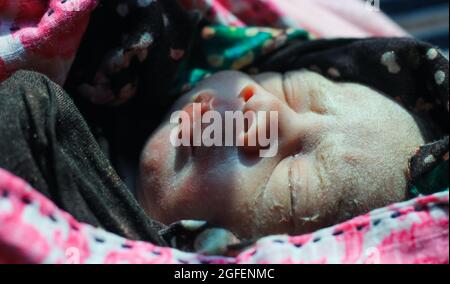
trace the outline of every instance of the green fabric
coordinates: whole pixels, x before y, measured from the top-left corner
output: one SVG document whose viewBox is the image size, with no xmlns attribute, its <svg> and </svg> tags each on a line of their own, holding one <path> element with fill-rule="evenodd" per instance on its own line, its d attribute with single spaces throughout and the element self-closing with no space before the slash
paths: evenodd
<svg viewBox="0 0 450 284">
<path fill-rule="evenodd" d="M 420 195 L 428 195 L 447 190 L 449 190 L 449 160 L 443 162 L 433 170 L 417 182 L 410 192 L 412 196 L 416 197 Z"/>
<path fill-rule="evenodd" d="M 293 40 L 302 40 L 306 41 L 312 38 L 307 31 L 299 29 L 292 29 L 282 30 L 269 28 L 249 27 L 234 27 L 219 25 L 205 27 L 202 31 L 199 47 L 195 47 L 192 55 L 189 60 L 183 62 L 176 80 L 176 86 L 173 90 L 173 94 L 189 91 L 199 82 L 205 78 L 218 71 L 229 70 L 241 70 L 266 55 L 267 55 Z"/>
</svg>

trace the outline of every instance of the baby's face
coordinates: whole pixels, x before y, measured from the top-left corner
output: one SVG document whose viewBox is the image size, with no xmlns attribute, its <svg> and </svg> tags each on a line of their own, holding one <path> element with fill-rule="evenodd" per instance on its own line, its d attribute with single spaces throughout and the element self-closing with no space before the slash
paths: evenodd
<svg viewBox="0 0 450 284">
<path fill-rule="evenodd" d="M 279 145 L 278 153 L 273 158 L 261 158 L 255 147 L 175 147 L 171 144 L 170 135 L 175 126 L 166 121 L 150 139 L 143 152 L 141 159 L 139 201 L 150 216 L 166 224 L 185 219 L 206 220 L 229 229 L 241 237 L 257 237 L 262 235 L 279 233 L 300 234 L 339 222 L 382 206 L 406 199 L 406 180 L 408 159 L 416 147 L 424 143 L 418 127 L 410 114 L 397 104 L 375 91 L 361 85 L 345 83 L 335 83 L 315 73 L 304 71 L 293 72 L 285 74 L 267 73 L 252 77 L 239 72 L 228 71 L 217 74 L 203 81 L 198 87 L 181 98 L 173 110 L 189 109 L 191 102 L 206 100 L 208 107 L 223 113 L 227 111 L 279 111 L 278 129 Z"/>
</svg>

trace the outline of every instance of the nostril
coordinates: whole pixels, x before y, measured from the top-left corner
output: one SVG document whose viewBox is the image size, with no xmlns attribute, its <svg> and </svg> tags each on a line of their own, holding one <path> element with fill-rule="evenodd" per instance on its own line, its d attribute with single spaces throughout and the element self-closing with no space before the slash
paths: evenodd
<svg viewBox="0 0 450 284">
<path fill-rule="evenodd" d="M 213 104 L 214 100 L 214 96 L 208 93 L 202 93 L 195 98 L 193 102 L 195 104 L 200 104 L 201 108 L 201 113 L 202 115 L 208 111 L 212 110 L 214 109 Z"/>
<path fill-rule="evenodd" d="M 246 103 L 247 102 L 254 96 L 255 92 L 254 88 L 251 86 L 247 86 L 240 92 L 239 97 L 243 99 Z"/>
<path fill-rule="evenodd" d="M 195 98 L 194 103 L 205 103 L 209 102 L 214 99 L 213 95 L 212 95 L 208 93 L 202 93 L 200 94 Z"/>
</svg>

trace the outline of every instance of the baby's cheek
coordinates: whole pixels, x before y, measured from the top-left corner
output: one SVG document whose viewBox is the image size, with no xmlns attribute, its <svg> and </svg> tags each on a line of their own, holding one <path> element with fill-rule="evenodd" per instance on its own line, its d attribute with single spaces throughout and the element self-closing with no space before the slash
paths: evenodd
<svg viewBox="0 0 450 284">
<path fill-rule="evenodd" d="M 141 156 L 139 179 L 140 201 L 144 208 L 152 211 L 152 216 L 159 213 L 160 204 L 164 204 L 167 192 L 166 188 L 173 183 L 174 177 L 173 171 L 174 149 L 169 140 L 169 136 L 171 128 L 167 126 L 167 127 L 161 129 L 154 134 L 145 147 Z"/>
</svg>

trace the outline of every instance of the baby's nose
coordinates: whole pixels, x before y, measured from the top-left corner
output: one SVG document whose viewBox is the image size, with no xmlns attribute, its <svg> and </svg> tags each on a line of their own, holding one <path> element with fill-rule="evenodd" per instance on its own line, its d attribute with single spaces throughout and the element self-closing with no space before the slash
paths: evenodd
<svg viewBox="0 0 450 284">
<path fill-rule="evenodd" d="M 280 154 L 286 155 L 291 152 L 301 151 L 302 147 L 302 141 L 308 133 L 312 131 L 318 120 L 314 121 L 309 117 L 297 113 L 284 102 L 274 95 L 271 94 L 259 86 L 248 86 L 243 89 L 239 95 L 244 102 L 243 113 L 250 112 L 255 114 L 250 122 L 248 127 L 241 136 L 242 141 L 245 150 L 253 152 L 262 148 L 257 138 L 256 146 L 253 140 L 261 134 L 265 134 L 267 139 L 276 139 L 279 146 Z M 262 130 L 266 133 L 261 133 Z"/>
<path fill-rule="evenodd" d="M 195 132 L 200 131 L 201 133 L 202 127 L 202 117 L 207 111 L 213 110 L 213 106 L 214 96 L 208 93 L 203 93 L 194 98 L 192 103 L 189 104 L 182 109 L 183 112 L 187 114 L 189 119 L 187 121 L 183 121 L 181 126 L 182 131 L 180 135 L 183 133 L 189 133 L 190 137 L 190 141 L 191 145 L 199 145 L 202 141 L 195 141 L 196 137 Z"/>
</svg>

